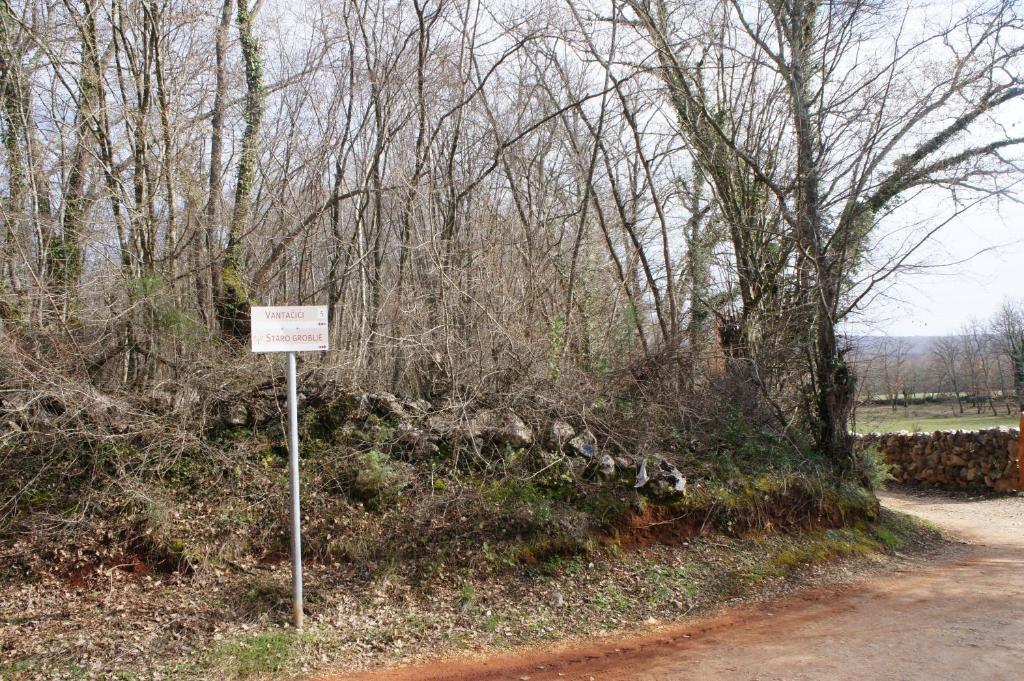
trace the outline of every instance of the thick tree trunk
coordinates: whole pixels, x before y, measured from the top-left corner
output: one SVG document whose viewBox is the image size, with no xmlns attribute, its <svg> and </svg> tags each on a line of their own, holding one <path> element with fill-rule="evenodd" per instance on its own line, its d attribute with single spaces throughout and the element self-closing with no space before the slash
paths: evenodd
<svg viewBox="0 0 1024 681">
<path fill-rule="evenodd" d="M 241 339 L 249 333 L 249 293 L 245 275 L 241 240 L 251 223 L 251 199 L 258 156 L 258 144 L 264 108 L 263 67 L 260 43 L 253 30 L 254 15 L 250 9 L 248 0 L 238 0 L 236 18 L 245 72 L 246 94 L 244 107 L 245 129 L 242 136 L 233 213 L 229 228 L 228 241 L 220 272 L 220 291 L 217 303 L 217 315 L 222 334 L 227 337 Z"/>
<path fill-rule="evenodd" d="M 852 440 L 849 431 L 849 420 L 854 402 L 854 381 L 843 352 L 839 347 L 835 327 L 827 310 L 819 309 L 815 360 L 817 416 L 818 424 L 815 443 L 819 451 L 826 454 L 842 468 L 851 462 Z"/>
<path fill-rule="evenodd" d="M 843 469 L 851 462 L 852 444 L 848 428 L 854 393 L 852 376 L 837 342 L 836 317 L 842 285 L 838 270 L 824 242 L 824 218 L 821 204 L 818 150 L 821 145 L 821 133 L 814 117 L 815 96 L 811 81 L 814 68 L 813 43 L 817 4 L 814 0 L 795 0 L 794 4 L 778 9 L 777 19 L 789 42 L 791 58 L 782 70 L 788 83 L 795 134 L 796 168 L 796 211 L 793 221 L 802 256 L 798 260 L 797 284 L 802 293 L 803 306 L 815 330 L 813 380 L 811 387 L 814 392 L 817 427 L 815 437 L 816 448 Z"/>
</svg>

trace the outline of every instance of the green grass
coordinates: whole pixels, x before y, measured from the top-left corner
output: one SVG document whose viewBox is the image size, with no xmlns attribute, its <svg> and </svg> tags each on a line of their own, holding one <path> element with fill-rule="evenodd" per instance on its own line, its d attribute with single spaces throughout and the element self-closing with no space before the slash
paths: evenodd
<svg viewBox="0 0 1024 681">
<path fill-rule="evenodd" d="M 803 544 L 782 550 L 774 556 L 773 562 L 777 573 L 783 574 L 787 571 L 802 565 L 820 564 L 838 557 L 843 557 L 859 555 L 867 555 L 878 550 L 877 545 L 864 538 L 849 539 L 835 530 L 818 537 L 812 538 Z"/>
<path fill-rule="evenodd" d="M 486 616 L 482 626 L 483 630 L 489 633 L 494 633 L 503 625 L 508 622 L 508 618 L 504 616 L 495 614 Z"/>
<path fill-rule="evenodd" d="M 92 673 L 86 668 L 76 665 L 67 666 L 59 665 L 53 666 L 35 658 L 31 658 L 15 662 L 0 664 L 0 681 L 19 681 L 37 678 L 47 678 L 72 680 L 93 678 Z M 125 672 L 115 672 L 111 678 L 117 679 L 132 678 L 124 676 Z"/>
<path fill-rule="evenodd" d="M 978 415 L 973 408 L 967 408 L 964 414 L 955 413 L 948 404 L 931 403 L 906 407 L 899 406 L 895 411 L 888 406 L 866 405 L 857 409 L 855 429 L 858 433 L 907 431 L 914 432 L 929 432 L 937 430 L 973 430 L 1000 427 L 1015 427 L 1019 425 L 1019 418 L 1016 414 L 1007 416 L 1004 411 L 997 416 L 991 416 L 991 411 Z"/>
<path fill-rule="evenodd" d="M 32 669 L 32 660 L 21 660 L 16 662 L 0 664 L 0 681 L 13 681 L 17 679 L 28 678 L 28 674 Z"/>
<path fill-rule="evenodd" d="M 692 589 L 690 582 L 694 579 L 688 568 L 664 565 L 651 561 L 644 573 L 644 580 L 647 585 L 648 591 L 645 601 L 652 606 L 670 602 L 675 599 L 688 598 Z"/>
<path fill-rule="evenodd" d="M 767 566 L 764 572 L 771 574 L 783 574 L 801 566 L 825 563 L 832 560 L 896 551 L 903 549 L 926 536 L 940 534 L 935 526 L 909 515 L 884 510 L 877 522 L 849 527 L 805 532 L 793 541 L 786 537 L 780 537 L 775 540 L 782 546 L 773 552 L 767 552 L 763 558 Z"/>
<path fill-rule="evenodd" d="M 241 638 L 226 641 L 213 651 L 210 667 L 217 670 L 222 678 L 245 679 L 293 670 L 301 658 L 305 635 L 289 630 L 277 630 L 264 632 Z"/>
</svg>

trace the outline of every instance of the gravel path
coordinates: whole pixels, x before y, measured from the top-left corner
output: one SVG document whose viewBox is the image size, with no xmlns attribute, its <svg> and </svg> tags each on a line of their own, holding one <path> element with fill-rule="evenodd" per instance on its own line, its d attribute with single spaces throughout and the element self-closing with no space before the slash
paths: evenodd
<svg viewBox="0 0 1024 681">
<path fill-rule="evenodd" d="M 345 678 L 372 681 L 493 681 L 502 680 L 666 681 L 687 680 L 799 681 L 816 680 L 1024 680 L 1024 497 L 975 498 L 889 493 L 883 496 L 884 505 L 933 521 L 971 544 L 967 551 L 936 563 L 913 563 L 895 573 L 835 587 L 810 591 L 770 604 L 729 611 L 714 617 L 683 623 L 640 637 L 553 650 L 517 654 L 467 662 L 447 662 Z"/>
</svg>

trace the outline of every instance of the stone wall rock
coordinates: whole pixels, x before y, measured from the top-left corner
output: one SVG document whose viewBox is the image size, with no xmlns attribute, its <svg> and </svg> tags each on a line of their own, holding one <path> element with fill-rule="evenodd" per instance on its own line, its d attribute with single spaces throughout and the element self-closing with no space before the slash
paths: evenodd
<svg viewBox="0 0 1024 681">
<path fill-rule="evenodd" d="M 995 428 L 975 431 L 938 431 L 927 433 L 898 432 L 894 433 L 872 433 L 861 438 L 864 445 L 877 447 L 890 467 L 891 474 L 898 483 L 972 489 L 989 488 L 999 492 L 1013 491 L 1017 480 L 1017 452 L 1018 430 L 1010 428 Z"/>
</svg>

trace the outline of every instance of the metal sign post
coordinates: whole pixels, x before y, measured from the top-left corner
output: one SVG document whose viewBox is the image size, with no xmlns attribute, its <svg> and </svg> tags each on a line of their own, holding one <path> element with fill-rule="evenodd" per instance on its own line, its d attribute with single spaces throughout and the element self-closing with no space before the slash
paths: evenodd
<svg viewBox="0 0 1024 681">
<path fill-rule="evenodd" d="M 293 582 L 293 625 L 298 629 L 303 628 L 303 589 L 301 543 L 301 520 L 299 474 L 299 453 L 297 403 L 296 352 L 288 352 L 288 378 L 289 448 L 289 464 L 291 500 L 291 543 Z"/>
<path fill-rule="evenodd" d="M 1022 409 L 1020 415 L 1020 419 L 1018 431 L 1018 449 L 1017 453 L 1018 465 L 1018 475 L 1017 488 L 1018 494 L 1024 494 L 1024 409 Z"/>
<path fill-rule="evenodd" d="M 322 351 L 328 349 L 328 314 L 326 306 L 289 306 L 285 307 L 253 307 L 251 311 L 251 347 L 253 352 L 287 352 L 288 421 L 289 425 L 289 470 L 291 501 L 291 545 L 293 580 L 293 624 L 298 629 L 303 628 L 303 590 L 301 544 L 301 514 L 299 472 L 298 405 L 296 369 L 296 351 Z"/>
</svg>

